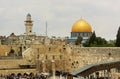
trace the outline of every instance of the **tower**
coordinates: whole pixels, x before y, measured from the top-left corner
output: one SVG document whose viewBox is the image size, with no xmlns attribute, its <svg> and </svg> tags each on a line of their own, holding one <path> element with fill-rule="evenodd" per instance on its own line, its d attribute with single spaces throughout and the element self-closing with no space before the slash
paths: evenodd
<svg viewBox="0 0 120 79">
<path fill-rule="evenodd" d="M 29 35 L 33 34 L 32 31 L 33 22 L 32 24 L 33 21 L 31 19 L 31 15 L 28 13 L 26 17 L 25 25 L 26 27 L 26 34 Z"/>
</svg>

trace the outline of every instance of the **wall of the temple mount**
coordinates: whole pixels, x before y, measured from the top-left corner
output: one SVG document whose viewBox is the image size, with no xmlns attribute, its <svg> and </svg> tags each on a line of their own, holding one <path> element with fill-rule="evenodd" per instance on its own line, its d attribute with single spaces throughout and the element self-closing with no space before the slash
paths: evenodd
<svg viewBox="0 0 120 79">
<path fill-rule="evenodd" d="M 119 48 L 115 47 L 71 47 L 72 50 L 71 53 L 72 54 L 70 59 L 68 60 L 69 64 L 69 66 L 72 66 L 69 68 L 70 70 L 71 71 L 79 69 L 84 66 L 89 64 L 93 64 L 101 62 L 111 61 L 116 60 L 120 60 L 120 48 L 118 47 Z"/>
<path fill-rule="evenodd" d="M 39 59 L 40 61 L 44 60 L 47 65 L 47 61 L 52 61 L 53 59 L 54 58 L 56 66 L 56 70 L 57 69 L 61 71 L 73 71 L 78 69 L 86 65 L 91 64 L 102 62 L 110 61 L 115 60 L 120 60 L 120 48 L 114 47 L 76 47 L 64 46 L 66 47 L 60 46 L 56 46 L 56 48 L 53 46 L 51 46 L 50 52 L 48 48 L 50 47 L 48 46 L 47 48 L 47 45 L 44 49 L 44 47 L 41 49 L 39 49 Z M 54 51 L 51 50 L 55 49 L 54 50 Z M 60 58 L 61 57 L 63 58 Z M 64 62 L 61 62 L 62 61 Z"/>
<path fill-rule="evenodd" d="M 0 60 L 0 71 L 1 69 L 5 69 L 8 68 L 6 69 L 15 68 L 20 68 L 19 65 L 28 64 L 29 64 L 28 61 L 27 61 L 23 59 L 5 59 L 3 60 L 4 59 Z"/>
<path fill-rule="evenodd" d="M 25 47 L 27 48 L 25 49 L 24 49 L 22 54 L 24 54 L 23 58 L 24 62 L 25 60 L 27 65 L 30 60 L 31 65 L 32 64 L 36 64 L 37 70 L 41 72 L 42 72 L 42 69 L 44 69 L 44 71 L 49 72 L 51 71 L 52 64 L 51 64 L 54 59 L 55 63 L 55 69 L 59 71 L 68 72 L 70 72 L 81 68 L 87 65 L 92 64 L 98 63 L 101 62 L 111 61 L 116 60 L 120 60 L 120 48 L 118 47 L 81 47 L 77 46 L 61 45 L 30 45 Z M 11 65 L 11 64 L 15 63 L 16 65 L 19 61 L 22 65 L 23 62 L 19 60 L 18 61 L 2 60 L 4 59 L 0 60 L 0 65 L 4 63 L 5 65 L 5 62 L 9 61 L 9 63 L 6 63 L 6 66 L 12 67 L 16 67 Z M 9 49 L 6 51 L 9 51 L 11 47 L 11 46 L 1 46 L 0 48 L 1 50 Z M 16 50 L 16 51 L 20 51 L 19 50 L 20 45 L 17 46 L 13 45 L 12 48 Z M 4 51 L 3 54 L 4 56 Z M 2 54 L 1 52 L 0 54 Z M 44 64 L 44 68 L 43 66 Z M 12 66 L 9 66 L 10 65 Z"/>
<path fill-rule="evenodd" d="M 9 52 L 11 47 L 7 45 L 0 45 L 0 56 L 7 56 L 8 52 Z"/>
</svg>

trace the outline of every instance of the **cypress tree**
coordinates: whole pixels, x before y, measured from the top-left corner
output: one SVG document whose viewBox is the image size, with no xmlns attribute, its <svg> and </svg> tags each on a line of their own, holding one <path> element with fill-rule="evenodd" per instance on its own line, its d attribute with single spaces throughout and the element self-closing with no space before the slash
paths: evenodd
<svg viewBox="0 0 120 79">
<path fill-rule="evenodd" d="M 116 44 L 114 44 L 118 47 L 120 47 L 120 27 L 119 27 L 116 37 Z"/>
<path fill-rule="evenodd" d="M 95 39 L 96 41 L 96 35 L 94 30 L 89 40 L 89 46 L 94 43 Z"/>
</svg>

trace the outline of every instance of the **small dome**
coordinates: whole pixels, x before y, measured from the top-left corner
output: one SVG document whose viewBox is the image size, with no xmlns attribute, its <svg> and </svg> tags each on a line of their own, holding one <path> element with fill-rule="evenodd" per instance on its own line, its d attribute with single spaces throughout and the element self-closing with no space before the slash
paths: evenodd
<svg viewBox="0 0 120 79">
<path fill-rule="evenodd" d="M 29 12 L 27 15 L 27 16 L 31 16 Z"/>
<path fill-rule="evenodd" d="M 72 28 L 72 32 L 92 32 L 92 30 L 90 24 L 83 19 L 79 19 L 81 20 L 77 20 L 73 25 Z"/>
</svg>

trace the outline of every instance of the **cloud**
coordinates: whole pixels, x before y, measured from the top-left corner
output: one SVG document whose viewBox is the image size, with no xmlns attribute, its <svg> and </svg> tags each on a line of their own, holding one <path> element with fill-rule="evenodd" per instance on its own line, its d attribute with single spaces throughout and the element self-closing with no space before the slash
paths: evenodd
<svg viewBox="0 0 120 79">
<path fill-rule="evenodd" d="M 66 36 L 70 36 L 71 28 L 73 24 L 76 20 L 80 19 L 81 16 L 87 21 L 90 23 L 93 29 L 94 30 L 95 30 L 97 35 L 105 38 L 109 40 L 110 39 L 115 39 L 116 34 L 119 26 L 120 18 L 119 20 L 120 14 L 119 16 L 120 10 L 120 1 L 118 0 L 95 0 L 23 0 L 25 1 L 18 0 L 14 0 L 10 1 L 6 0 L 0 0 L 0 35 L 8 35 L 12 32 L 14 32 L 16 34 L 20 34 L 25 32 L 24 19 L 25 21 L 27 13 L 31 13 L 34 25 L 32 30 L 38 34 L 45 34 L 45 23 L 47 20 L 48 24 L 48 35 L 51 36 L 62 36 L 62 37 Z"/>
</svg>

